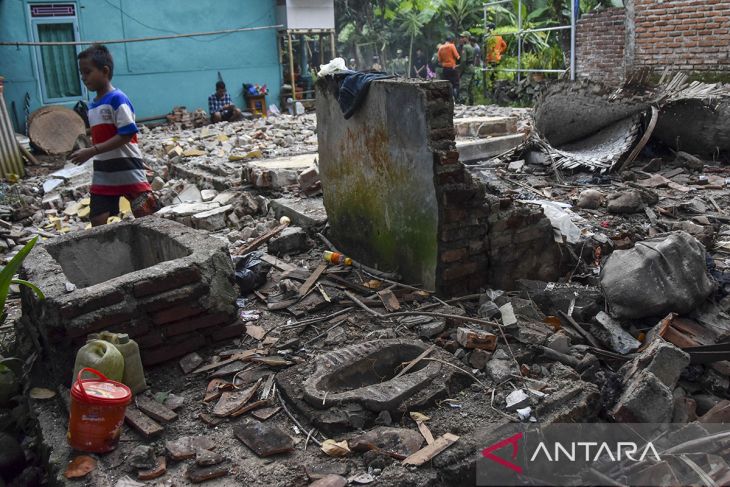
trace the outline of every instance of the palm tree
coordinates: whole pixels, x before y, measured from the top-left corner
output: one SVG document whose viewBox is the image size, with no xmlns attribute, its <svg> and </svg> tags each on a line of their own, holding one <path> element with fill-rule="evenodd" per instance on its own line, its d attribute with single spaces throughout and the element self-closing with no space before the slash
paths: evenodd
<svg viewBox="0 0 730 487">
<path fill-rule="evenodd" d="M 404 12 L 399 13 L 402 29 L 409 37 L 408 66 L 408 77 L 411 73 L 414 38 L 421 35 L 423 27 L 431 20 L 435 13 L 430 1 L 417 2 L 422 9 L 420 11 L 415 8 L 412 8 Z"/>
<path fill-rule="evenodd" d="M 479 0 L 443 0 L 441 7 L 443 14 L 450 19 L 454 34 L 458 35 L 464 28 L 464 26 L 471 26 L 478 23 L 482 9 L 482 2 Z"/>
</svg>

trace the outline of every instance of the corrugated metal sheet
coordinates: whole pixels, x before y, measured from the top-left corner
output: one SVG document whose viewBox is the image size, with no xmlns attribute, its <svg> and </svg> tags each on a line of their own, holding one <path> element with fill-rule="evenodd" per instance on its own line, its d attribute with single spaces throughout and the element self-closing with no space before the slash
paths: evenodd
<svg viewBox="0 0 730 487">
<path fill-rule="evenodd" d="M 5 178 L 12 174 L 21 177 L 24 175 L 24 168 L 22 156 L 16 139 L 14 130 L 3 95 L 3 81 L 0 76 L 0 177 Z"/>
</svg>

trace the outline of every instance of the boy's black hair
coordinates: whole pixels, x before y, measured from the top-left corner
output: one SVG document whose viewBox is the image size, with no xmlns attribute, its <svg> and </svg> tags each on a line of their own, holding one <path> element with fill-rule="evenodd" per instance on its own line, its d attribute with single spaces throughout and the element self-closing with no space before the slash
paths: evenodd
<svg viewBox="0 0 730 487">
<path fill-rule="evenodd" d="M 112 80 L 114 69 L 114 62 L 111 54 L 106 46 L 99 44 L 94 44 L 77 55 L 79 60 L 90 59 L 93 64 L 97 69 L 101 70 L 105 67 L 109 67 L 109 79 Z"/>
<path fill-rule="evenodd" d="M 216 90 L 221 89 L 226 89 L 226 86 L 224 82 L 222 81 L 218 81 L 215 86 L 216 88 Z"/>
</svg>

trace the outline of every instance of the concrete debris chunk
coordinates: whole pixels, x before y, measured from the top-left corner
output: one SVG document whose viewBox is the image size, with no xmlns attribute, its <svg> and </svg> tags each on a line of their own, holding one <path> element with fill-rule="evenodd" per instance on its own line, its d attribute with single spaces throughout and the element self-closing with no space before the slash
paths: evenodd
<svg viewBox="0 0 730 487">
<path fill-rule="evenodd" d="M 522 389 L 516 389 L 509 394 L 506 398 L 506 407 L 508 411 L 513 411 L 524 408 L 530 404 L 529 395 L 525 393 Z"/>
<path fill-rule="evenodd" d="M 683 369 L 689 365 L 690 359 L 688 354 L 672 344 L 662 339 L 658 338 L 653 341 L 638 355 L 630 362 L 622 367 L 619 371 L 619 375 L 628 380 L 640 371 L 644 370 L 652 373 L 666 386 L 673 389 L 677 382 Z"/>
<path fill-rule="evenodd" d="M 216 190 L 209 189 L 205 189 L 201 191 L 201 200 L 205 202 L 213 200 L 216 197 L 218 193 Z"/>
<path fill-rule="evenodd" d="M 611 412 L 612 416 L 616 422 L 638 423 L 668 423 L 672 420 L 674 402 L 671 390 L 652 373 L 648 371 L 640 371 L 628 385 Z"/>
<path fill-rule="evenodd" d="M 493 334 L 485 331 L 472 329 L 463 327 L 457 328 L 457 334 L 456 338 L 458 343 L 463 347 L 469 349 L 480 349 L 490 351 L 494 351 L 496 347 L 497 337 Z"/>
<path fill-rule="evenodd" d="M 651 238 L 638 243 L 633 249 L 614 252 L 607 260 L 601 272 L 600 281 L 611 315 L 619 319 L 637 319 L 650 316 L 662 316 L 671 312 L 686 313 L 698 307 L 709 295 L 714 287 L 707 275 L 704 247 L 693 237 L 685 232 L 678 231 Z"/>
<path fill-rule="evenodd" d="M 619 214 L 628 213 L 636 213 L 642 211 L 644 204 L 640 192 L 636 190 L 630 190 L 613 194 L 608 196 L 608 212 Z"/>
<path fill-rule="evenodd" d="M 232 205 L 228 205 L 217 208 L 214 208 L 203 212 L 192 215 L 192 224 L 193 228 L 215 232 L 214 231 L 222 230 L 227 227 L 226 216 L 232 209 Z"/>
<path fill-rule="evenodd" d="M 593 189 L 586 189 L 581 192 L 578 198 L 576 206 L 580 208 L 587 209 L 598 209 L 603 202 L 604 196 L 600 191 Z"/>
<path fill-rule="evenodd" d="M 278 235 L 270 240 L 267 245 L 269 253 L 279 256 L 292 253 L 296 253 L 307 249 L 307 235 L 301 227 L 291 226 L 286 228 Z"/>
<path fill-rule="evenodd" d="M 593 335 L 607 347 L 612 351 L 623 354 L 628 354 L 638 349 L 641 345 L 641 343 L 624 330 L 620 323 L 609 316 L 606 312 L 600 311 L 595 318 L 597 325 L 593 331 Z"/>
</svg>

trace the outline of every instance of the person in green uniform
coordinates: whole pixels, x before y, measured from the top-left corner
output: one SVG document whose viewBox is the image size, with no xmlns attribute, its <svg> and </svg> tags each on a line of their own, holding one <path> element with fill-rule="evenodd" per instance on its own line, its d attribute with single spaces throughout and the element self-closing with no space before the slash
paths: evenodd
<svg viewBox="0 0 730 487">
<path fill-rule="evenodd" d="M 406 77 L 408 70 L 408 58 L 403 55 L 403 49 L 397 49 L 396 53 L 396 57 L 391 61 L 390 66 L 390 72 L 398 76 Z"/>
<path fill-rule="evenodd" d="M 460 76 L 460 83 L 458 97 L 459 103 L 472 104 L 472 85 L 474 77 L 475 67 L 475 51 L 470 42 L 471 34 L 467 31 L 461 33 L 459 42 L 461 51 L 461 55 L 460 62 L 457 68 Z"/>
</svg>

